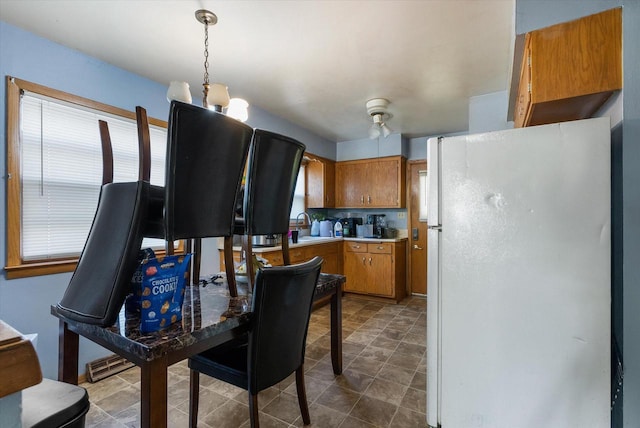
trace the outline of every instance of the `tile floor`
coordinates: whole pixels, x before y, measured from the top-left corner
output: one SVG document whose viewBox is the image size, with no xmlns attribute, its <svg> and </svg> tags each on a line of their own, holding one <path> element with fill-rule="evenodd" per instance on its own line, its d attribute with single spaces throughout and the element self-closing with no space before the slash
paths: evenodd
<svg viewBox="0 0 640 428">
<path fill-rule="evenodd" d="M 353 296 L 345 296 L 343 300 L 343 375 L 333 375 L 330 359 L 329 304 L 313 312 L 309 328 L 305 364 L 305 377 L 312 427 L 340 427 L 349 428 L 382 427 L 425 427 L 426 385 L 425 341 L 426 335 L 426 299 L 419 297 L 409 297 L 397 305 L 367 301 Z M 93 384 L 82 384 L 88 389 L 91 403 L 86 423 L 87 428 L 124 427 L 139 427 L 139 368 L 133 368 Z M 199 428 L 236 428 L 249 426 L 247 393 L 243 390 L 208 377 L 201 374 Z M 263 428 L 303 427 L 297 401 L 294 376 L 259 394 L 260 422 Z M 171 367 L 169 374 L 169 427 L 188 427 L 188 402 L 189 370 L 185 361 Z"/>
</svg>

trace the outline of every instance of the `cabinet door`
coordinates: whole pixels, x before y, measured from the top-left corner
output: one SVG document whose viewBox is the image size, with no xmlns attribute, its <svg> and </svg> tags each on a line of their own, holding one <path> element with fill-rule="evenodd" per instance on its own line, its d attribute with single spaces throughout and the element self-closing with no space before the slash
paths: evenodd
<svg viewBox="0 0 640 428">
<path fill-rule="evenodd" d="M 335 162 L 331 161 L 324 161 L 324 172 L 325 170 L 324 179 L 324 199 L 325 197 L 324 206 L 326 208 L 332 208 L 336 206 L 335 189 L 335 176 L 336 172 L 335 167 Z"/>
<path fill-rule="evenodd" d="M 392 207 L 399 206 L 400 202 L 400 185 L 404 185 L 404 183 L 399 183 L 399 159 L 385 159 L 372 162 L 369 166 L 367 180 L 369 184 L 365 202 L 365 206 L 373 208 L 378 207 Z"/>
<path fill-rule="evenodd" d="M 345 291 L 359 292 L 362 293 L 367 292 L 367 278 L 369 269 L 367 269 L 367 253 L 344 252 L 344 273 L 346 277 Z"/>
<path fill-rule="evenodd" d="M 302 248 L 298 248 L 292 249 L 290 247 L 289 251 L 289 255 L 291 264 L 296 264 L 301 263 L 309 259 L 310 259 Z"/>
<path fill-rule="evenodd" d="M 283 251 L 277 250 L 279 251 L 274 251 L 259 253 L 258 255 L 265 259 L 273 266 L 282 266 L 284 263 L 282 252 Z"/>
<path fill-rule="evenodd" d="M 359 163 L 340 163 L 336 164 L 336 183 L 335 187 L 336 191 L 336 207 L 360 207 L 364 206 L 366 178 L 366 163 L 357 162 Z"/>
<path fill-rule="evenodd" d="M 394 297 L 394 280 L 393 275 L 394 269 L 392 256 L 388 255 L 367 253 L 366 263 L 368 268 L 368 276 L 369 280 L 367 290 L 370 293 L 390 297 Z"/>
<path fill-rule="evenodd" d="M 306 248 L 306 259 L 309 260 L 315 256 L 319 256 L 323 258 L 323 262 L 321 272 L 325 273 L 342 274 L 342 242 L 311 246 Z"/>
</svg>

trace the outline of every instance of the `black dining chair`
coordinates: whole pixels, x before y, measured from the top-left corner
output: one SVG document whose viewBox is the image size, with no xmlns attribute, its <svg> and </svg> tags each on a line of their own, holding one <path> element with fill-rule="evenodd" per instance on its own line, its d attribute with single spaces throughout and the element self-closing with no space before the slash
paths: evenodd
<svg viewBox="0 0 640 428">
<path fill-rule="evenodd" d="M 99 120 L 99 129 L 101 140 L 103 172 L 101 188 L 96 212 L 84 247 L 72 277 L 62 298 L 57 306 L 59 312 L 71 319 L 91 324 L 106 326 L 113 324 L 129 290 L 131 278 L 136 269 L 138 252 L 143 238 L 143 228 L 147 218 L 150 196 L 149 174 L 143 166 L 144 158 L 140 159 L 139 177 L 137 182 L 113 183 L 113 157 L 110 137 L 107 123 Z M 140 152 L 145 151 L 141 144 Z"/>
<path fill-rule="evenodd" d="M 214 237 L 223 237 L 229 249 L 225 254 L 226 271 L 231 296 L 238 295 L 235 283 L 232 245 L 236 200 L 236 196 L 241 183 L 253 133 L 252 128 L 236 120 L 217 112 L 177 101 L 172 101 L 169 114 L 164 188 L 152 186 L 151 191 L 149 214 L 145 236 L 166 239 L 169 253 L 173 253 L 173 241 L 184 239 L 194 241 L 193 283 L 198 283 L 201 257 L 201 238 Z M 145 142 L 148 138 L 148 123 L 144 109 L 136 108 L 140 142 Z"/>
<path fill-rule="evenodd" d="M 235 216 L 234 234 L 243 236 L 243 247 L 245 254 L 246 270 L 249 283 L 253 287 L 255 276 L 255 271 L 252 261 L 252 237 L 258 235 L 279 235 L 285 265 L 290 264 L 288 238 L 290 215 L 298 174 L 306 146 L 297 140 L 277 133 L 256 129 L 254 132 L 250 150 L 244 191 L 242 216 Z M 225 246 L 225 251 L 231 250 L 231 242 Z"/>
<path fill-rule="evenodd" d="M 304 358 L 306 337 L 316 284 L 320 273 L 322 258 L 316 257 L 310 261 L 300 264 L 259 269 L 252 298 L 252 312 L 249 330 L 247 334 L 189 358 L 190 376 L 190 427 L 197 427 L 199 397 L 199 374 L 202 373 L 232 384 L 248 391 L 251 428 L 259 427 L 257 398 L 259 392 L 276 384 L 295 372 L 298 400 L 304 424 L 310 424 L 310 419 L 304 381 Z"/>
</svg>

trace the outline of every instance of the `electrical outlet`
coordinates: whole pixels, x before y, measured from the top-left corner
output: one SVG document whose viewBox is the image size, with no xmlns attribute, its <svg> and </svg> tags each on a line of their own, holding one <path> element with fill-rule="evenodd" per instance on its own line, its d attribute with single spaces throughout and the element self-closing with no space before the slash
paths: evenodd
<svg viewBox="0 0 640 428">
<path fill-rule="evenodd" d="M 404 212 L 398 212 L 397 214 L 397 218 L 399 219 L 403 219 L 406 218 L 406 213 Z"/>
</svg>

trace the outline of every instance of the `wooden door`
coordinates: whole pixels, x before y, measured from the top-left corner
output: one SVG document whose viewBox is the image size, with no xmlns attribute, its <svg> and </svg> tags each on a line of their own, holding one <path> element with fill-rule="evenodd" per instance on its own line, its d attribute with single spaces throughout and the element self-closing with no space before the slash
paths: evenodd
<svg viewBox="0 0 640 428">
<path fill-rule="evenodd" d="M 426 171 L 426 161 L 411 161 L 408 163 L 409 211 L 409 271 L 410 287 L 411 293 L 422 294 L 427 294 L 427 224 L 418 220 L 419 214 L 420 171 Z"/>
</svg>

